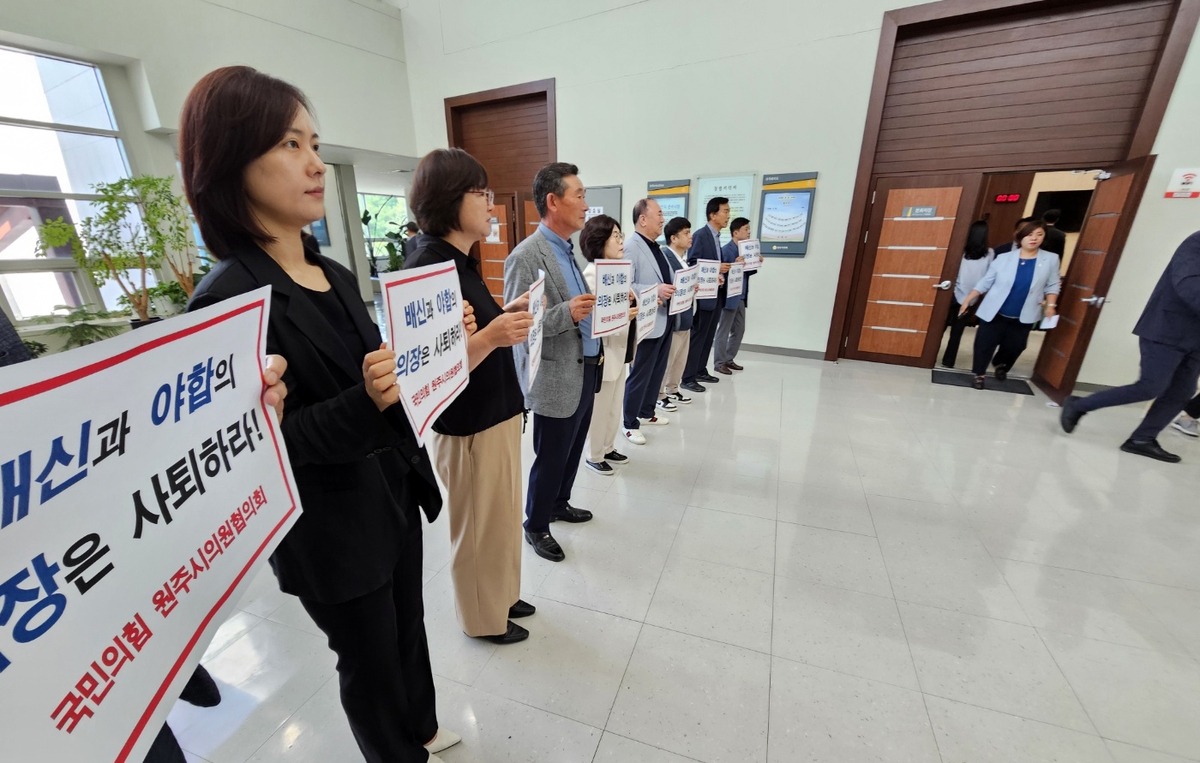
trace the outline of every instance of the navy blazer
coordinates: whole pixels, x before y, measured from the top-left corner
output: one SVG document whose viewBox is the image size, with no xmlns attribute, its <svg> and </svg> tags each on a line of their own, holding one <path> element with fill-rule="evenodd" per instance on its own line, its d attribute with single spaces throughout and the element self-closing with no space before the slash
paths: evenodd
<svg viewBox="0 0 1200 763">
<path fill-rule="evenodd" d="M 1188 237 L 1177 249 L 1155 288 L 1145 309 L 1134 330 L 1134 334 L 1144 339 L 1181 348 L 1188 352 L 1200 351 L 1200 231 Z"/>
<path fill-rule="evenodd" d="M 694 265 L 701 259 L 717 261 L 721 261 L 721 254 L 711 233 L 711 228 L 706 224 L 693 232 L 693 238 L 692 245 L 687 254 L 689 266 Z M 718 300 L 724 301 L 724 293 L 720 291 L 717 298 L 696 300 L 697 309 L 707 312 L 717 308 Z"/>
</svg>

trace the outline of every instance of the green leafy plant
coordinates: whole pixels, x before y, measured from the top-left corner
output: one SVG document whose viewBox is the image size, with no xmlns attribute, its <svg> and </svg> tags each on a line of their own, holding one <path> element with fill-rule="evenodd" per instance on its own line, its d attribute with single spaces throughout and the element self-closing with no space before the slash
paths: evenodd
<svg viewBox="0 0 1200 763">
<path fill-rule="evenodd" d="M 395 230 L 384 231 L 383 236 L 388 241 L 383 245 L 388 257 L 388 272 L 394 272 L 403 268 L 404 258 L 402 243 L 404 239 L 403 228 L 407 221 L 406 217 L 398 217 L 397 212 L 396 197 L 372 197 L 384 199 L 374 215 L 368 210 L 364 209 L 361 219 L 366 237 L 372 250 L 367 254 L 373 265 L 374 246 L 378 223 L 384 223 Z"/>
<path fill-rule="evenodd" d="M 39 230 L 38 256 L 44 256 L 51 249 L 68 245 L 77 264 L 88 273 L 98 288 L 111 279 L 118 284 L 133 312 L 143 321 L 150 319 L 147 273 L 167 264 L 186 295 L 192 293 L 195 252 L 188 235 L 189 221 L 187 208 L 182 198 L 172 193 L 170 177 L 141 176 L 95 185 L 93 190 L 100 198 L 92 203 L 99 212 L 75 225 L 61 218 L 44 223 Z"/>
<path fill-rule="evenodd" d="M 34 340 L 22 340 L 22 343 L 30 354 L 32 358 L 37 358 L 42 356 L 48 351 L 48 347 L 44 343 Z"/>
<path fill-rule="evenodd" d="M 92 344 L 121 334 L 122 327 L 118 325 L 104 324 L 96 321 L 123 316 L 125 314 L 103 310 L 92 311 L 89 304 L 75 307 L 65 306 L 56 306 L 54 315 L 38 318 L 37 322 L 48 323 L 60 318 L 64 319 L 65 323 L 50 330 L 48 334 L 63 338 L 66 349 Z M 62 311 L 67 311 L 65 315 L 58 315 Z"/>
<path fill-rule="evenodd" d="M 165 299 L 178 308 L 177 312 L 182 312 L 188 303 L 189 297 L 182 285 L 175 281 L 165 281 L 147 289 L 151 312 L 155 314 L 159 314 L 158 304 L 154 301 L 159 298 Z M 132 306 L 128 297 L 122 294 L 117 301 L 119 306 L 127 310 L 131 310 Z M 168 310 L 167 314 L 175 314 Z"/>
</svg>

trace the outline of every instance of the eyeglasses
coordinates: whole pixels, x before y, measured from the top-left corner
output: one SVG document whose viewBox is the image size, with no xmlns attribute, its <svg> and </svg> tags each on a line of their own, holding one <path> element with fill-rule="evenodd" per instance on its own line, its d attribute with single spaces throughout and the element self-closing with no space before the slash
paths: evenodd
<svg viewBox="0 0 1200 763">
<path fill-rule="evenodd" d="M 489 205 L 494 204 L 494 191 L 490 189 L 483 190 L 478 190 L 468 191 L 467 193 L 480 195 L 485 197 Z"/>
</svg>

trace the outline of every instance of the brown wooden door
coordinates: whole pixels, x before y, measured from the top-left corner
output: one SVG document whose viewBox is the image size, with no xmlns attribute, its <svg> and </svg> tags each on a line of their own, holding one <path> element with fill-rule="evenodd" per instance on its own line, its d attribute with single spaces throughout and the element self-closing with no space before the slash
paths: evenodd
<svg viewBox="0 0 1200 763">
<path fill-rule="evenodd" d="M 517 233 L 517 243 L 536 231 L 540 223 L 540 218 L 533 197 L 532 191 L 520 191 L 518 195 L 518 223 L 516 227 Z"/>
<path fill-rule="evenodd" d="M 1149 156 L 1123 162 L 1109 169 L 1109 176 L 1099 182 L 1092 198 L 1084 225 L 1067 273 L 1062 282 L 1062 291 L 1058 301 L 1059 325 L 1047 333 L 1034 372 L 1033 381 L 1053 399 L 1059 402 L 1072 391 L 1126 240 L 1155 159 Z"/>
<path fill-rule="evenodd" d="M 855 289 L 853 318 L 846 339 L 845 356 L 849 358 L 922 367 L 933 367 L 952 294 L 952 284 L 981 182 L 982 174 L 889 178 L 877 180 L 871 212 L 871 218 Z"/>
<path fill-rule="evenodd" d="M 514 237 L 512 228 L 513 212 L 516 197 L 512 194 L 496 194 L 493 209 L 493 234 L 481 240 L 478 244 L 481 271 L 490 292 L 499 304 L 503 305 L 504 273 L 504 261 L 512 250 Z"/>
</svg>

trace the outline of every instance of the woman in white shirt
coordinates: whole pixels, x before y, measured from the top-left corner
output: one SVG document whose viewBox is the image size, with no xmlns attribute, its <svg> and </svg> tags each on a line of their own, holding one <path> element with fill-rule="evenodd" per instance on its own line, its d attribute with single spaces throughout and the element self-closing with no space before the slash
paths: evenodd
<svg viewBox="0 0 1200 763">
<path fill-rule="evenodd" d="M 950 330 L 950 337 L 943 355 L 942 366 L 948 368 L 955 368 L 962 335 L 973 315 L 973 309 L 978 302 L 968 304 L 968 311 L 960 316 L 960 311 L 970 291 L 984 276 L 995 257 L 994 252 L 988 245 L 989 234 L 987 222 L 982 220 L 972 223 L 969 229 L 963 256 L 957 276 L 952 305 L 947 318 L 947 325 Z"/>
<path fill-rule="evenodd" d="M 635 334 L 627 327 L 601 338 L 604 355 L 602 385 L 596 395 L 588 437 L 586 464 L 591 471 L 604 476 L 612 476 L 615 472 L 611 464 L 624 465 L 629 458 L 615 450 L 615 437 L 621 425 L 627 365 L 632 359 Z M 582 273 L 591 293 L 596 292 L 596 269 L 594 262 L 599 259 L 621 260 L 624 256 L 624 238 L 618 221 L 608 215 L 599 215 L 588 220 L 580 235 L 580 247 L 588 264 Z M 630 319 L 637 315 L 636 303 L 631 300 Z"/>
<path fill-rule="evenodd" d="M 1044 301 L 1046 317 L 1055 315 L 1060 286 L 1058 255 L 1040 249 L 1044 237 L 1045 225 L 1038 220 L 1023 225 L 1015 237 L 1020 247 L 997 257 L 990 265 L 985 275 L 968 295 L 959 312 L 965 314 L 971 302 L 982 294 L 986 294 L 977 311 L 980 324 L 975 337 L 973 372 L 975 376 L 973 387 L 983 390 L 987 366 L 994 364 L 996 380 L 1005 381 L 1009 370 L 1026 348 L 1029 334 L 1041 315 L 1041 307 Z"/>
</svg>

